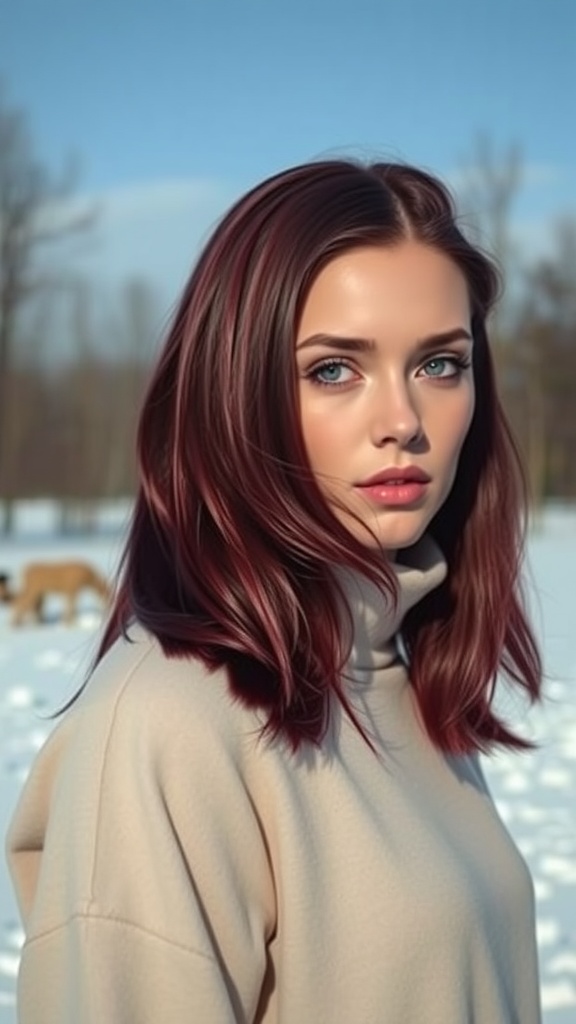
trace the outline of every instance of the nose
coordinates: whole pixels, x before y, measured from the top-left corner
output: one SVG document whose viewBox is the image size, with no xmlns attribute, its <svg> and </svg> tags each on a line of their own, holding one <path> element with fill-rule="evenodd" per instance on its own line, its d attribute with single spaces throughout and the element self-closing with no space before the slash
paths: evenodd
<svg viewBox="0 0 576 1024">
<path fill-rule="evenodd" d="M 382 447 L 388 443 L 395 443 L 404 448 L 414 444 L 422 438 L 423 428 L 421 414 L 408 383 L 404 379 L 387 382 L 376 387 L 373 397 L 371 412 L 371 440 L 376 447 Z"/>
</svg>

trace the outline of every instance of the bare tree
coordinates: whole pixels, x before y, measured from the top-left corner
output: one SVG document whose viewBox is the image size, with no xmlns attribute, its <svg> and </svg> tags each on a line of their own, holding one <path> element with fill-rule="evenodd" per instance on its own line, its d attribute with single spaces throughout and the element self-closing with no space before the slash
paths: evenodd
<svg viewBox="0 0 576 1024">
<path fill-rule="evenodd" d="M 527 461 L 533 507 L 536 511 L 544 498 L 546 490 L 548 449 L 547 438 L 547 409 L 549 400 L 545 353 L 548 342 L 548 332 L 537 315 L 530 294 L 532 284 L 525 272 L 513 242 L 511 224 L 513 205 L 522 182 L 522 160 L 519 147 L 513 144 L 498 154 L 490 137 L 483 135 L 478 138 L 463 175 L 462 199 L 478 241 L 494 254 L 503 272 L 508 288 L 507 301 L 499 303 L 491 317 L 490 332 L 502 399 L 511 419 Z M 516 303 L 510 302 L 510 285 L 512 281 L 516 287 Z"/>
<path fill-rule="evenodd" d="M 136 481 L 135 446 L 136 420 L 149 370 L 153 338 L 157 330 L 158 314 L 154 290 L 147 281 L 136 277 L 122 285 L 113 309 L 110 302 L 103 304 L 90 281 L 78 279 L 68 289 L 70 304 L 70 332 L 73 351 L 52 380 L 53 410 L 50 445 L 58 451 L 51 492 L 60 501 L 60 530 L 91 529 L 96 520 L 97 501 L 128 496 L 133 493 Z M 104 307 L 108 310 L 103 317 L 99 311 Z"/>
<path fill-rule="evenodd" d="M 522 413 L 519 425 L 526 453 L 534 503 L 538 505 L 549 495 L 575 498 L 576 494 L 576 467 L 574 459 L 576 444 L 576 420 L 573 413 L 576 396 L 576 220 L 567 216 L 557 223 L 554 239 L 554 250 L 550 256 L 540 259 L 527 271 L 524 303 L 516 331 L 514 349 L 518 371 L 516 406 Z"/>
<path fill-rule="evenodd" d="M 8 468 L 9 454 L 13 445 L 13 421 L 12 380 L 21 314 L 33 295 L 55 283 L 40 271 L 38 258 L 40 249 L 65 239 L 73 232 L 85 229 L 93 220 L 93 211 L 83 213 L 71 212 L 66 202 L 71 198 L 72 182 L 68 174 L 57 180 L 36 156 L 24 112 L 10 104 L 0 83 L 0 496 L 4 505 L 3 529 L 8 533 L 12 526 L 12 505 L 14 497 L 14 483 Z"/>
<path fill-rule="evenodd" d="M 517 144 L 512 143 L 502 152 L 498 152 L 491 138 L 486 134 L 479 134 L 470 156 L 466 158 L 462 177 L 461 200 L 463 208 L 479 243 L 489 248 L 496 258 L 504 273 L 506 281 L 510 282 L 520 269 L 520 262 L 512 238 L 511 221 L 512 209 L 522 183 L 523 174 L 521 150 Z M 504 375 L 507 371 L 505 331 L 505 307 L 501 302 L 494 311 L 491 321 L 491 333 L 497 362 Z"/>
<path fill-rule="evenodd" d="M 104 489 L 106 495 L 126 495 L 133 492 L 136 480 L 135 441 L 137 419 L 153 356 L 159 324 L 158 302 L 154 287 L 144 277 L 134 277 L 126 281 L 121 290 L 118 311 L 109 328 L 115 343 L 114 348 L 117 367 L 117 378 L 114 393 L 114 408 L 110 412 L 108 422 L 113 434 L 107 447 L 109 454 Z"/>
</svg>

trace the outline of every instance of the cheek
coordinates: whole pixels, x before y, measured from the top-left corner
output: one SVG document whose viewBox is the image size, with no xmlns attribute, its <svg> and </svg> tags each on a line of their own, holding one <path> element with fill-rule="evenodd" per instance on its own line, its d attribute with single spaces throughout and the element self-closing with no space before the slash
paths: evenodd
<svg viewBox="0 0 576 1024">
<path fill-rule="evenodd" d="M 467 402 L 466 402 L 461 430 L 461 443 L 462 445 L 469 431 L 474 414 L 476 401 L 475 386 L 472 378 L 470 385 Z"/>
<path fill-rule="evenodd" d="M 329 468 L 338 463 L 345 434 L 341 418 L 328 415 L 304 413 L 302 417 L 302 427 L 303 437 L 309 461 L 312 468 L 321 470 Z"/>
<path fill-rule="evenodd" d="M 470 428 L 475 408 L 475 394 L 473 384 L 467 391 L 462 396 L 462 400 L 457 407 L 451 410 L 451 415 L 445 420 L 444 439 L 444 449 L 446 460 L 455 474 L 461 450 Z"/>
</svg>

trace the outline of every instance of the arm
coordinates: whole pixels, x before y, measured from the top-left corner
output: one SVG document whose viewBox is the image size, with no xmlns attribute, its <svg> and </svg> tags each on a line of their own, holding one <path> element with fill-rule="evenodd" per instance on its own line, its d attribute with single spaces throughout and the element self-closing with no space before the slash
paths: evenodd
<svg viewBox="0 0 576 1024">
<path fill-rule="evenodd" d="M 105 1021 L 111 1024 L 185 1024 L 192 1022 L 214 1021 L 220 1024 L 235 1024 L 254 1019 L 255 1005 L 245 1005 L 223 966 L 214 958 L 182 948 L 134 925 L 92 914 L 73 917 L 55 931 L 31 940 L 24 948 L 18 986 L 18 1019 L 21 1024 L 94 1024 Z"/>
<path fill-rule="evenodd" d="M 170 663 L 161 685 L 142 672 L 111 701 L 89 702 L 51 738 L 33 770 L 9 837 L 11 863 L 27 926 L 19 983 L 20 1024 L 102 1024 L 179 1024 L 190 1021 L 247 1022 L 254 1019 L 266 968 L 266 945 L 274 927 L 274 894 L 266 847 L 243 773 L 242 757 L 249 745 L 246 731 L 218 681 L 190 679 L 190 663 Z"/>
</svg>

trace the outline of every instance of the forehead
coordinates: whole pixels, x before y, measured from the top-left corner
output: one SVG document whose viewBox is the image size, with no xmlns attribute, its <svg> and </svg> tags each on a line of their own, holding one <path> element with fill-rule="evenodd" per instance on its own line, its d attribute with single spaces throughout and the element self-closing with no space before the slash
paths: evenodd
<svg viewBox="0 0 576 1024">
<path fill-rule="evenodd" d="M 397 245 L 359 248 L 340 255 L 325 266 L 313 282 L 304 305 L 298 333 L 299 339 L 316 332 L 353 332 L 364 336 L 393 335 L 413 338 L 432 331 L 441 331 L 468 324 L 470 320 L 470 306 L 467 282 L 457 264 L 442 252 L 414 241 L 405 241 Z"/>
</svg>

